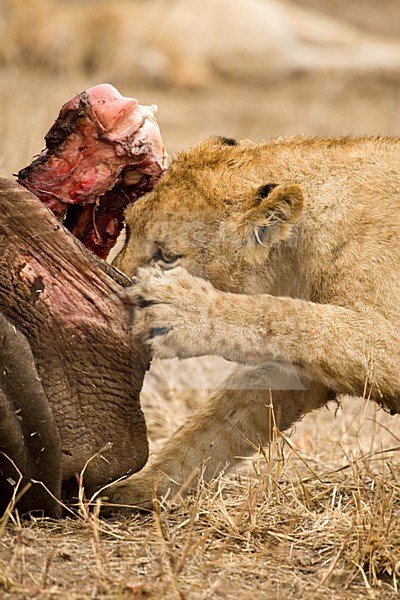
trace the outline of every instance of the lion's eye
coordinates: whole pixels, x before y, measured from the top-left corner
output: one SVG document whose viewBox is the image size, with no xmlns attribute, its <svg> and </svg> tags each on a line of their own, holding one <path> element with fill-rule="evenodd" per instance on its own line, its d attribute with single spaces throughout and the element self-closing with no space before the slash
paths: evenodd
<svg viewBox="0 0 400 600">
<path fill-rule="evenodd" d="M 177 261 L 180 257 L 180 255 L 170 252 L 161 248 L 158 248 L 158 249 L 153 256 L 153 260 L 156 261 L 161 261 L 167 264 L 172 264 Z"/>
<path fill-rule="evenodd" d="M 162 260 L 166 263 L 170 264 L 178 260 L 179 256 L 177 254 L 173 254 L 163 250 L 161 250 L 161 254 Z"/>
</svg>

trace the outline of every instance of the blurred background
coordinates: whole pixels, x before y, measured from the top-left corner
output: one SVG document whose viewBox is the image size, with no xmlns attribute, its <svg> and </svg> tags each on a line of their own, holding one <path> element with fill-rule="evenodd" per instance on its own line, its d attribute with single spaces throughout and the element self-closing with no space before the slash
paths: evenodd
<svg viewBox="0 0 400 600">
<path fill-rule="evenodd" d="M 398 0 L 228 0 L 6 0 L 0 0 L 0 172 L 9 176 L 27 164 L 43 145 L 43 138 L 64 102 L 87 87 L 105 81 L 112 83 L 125 95 L 137 97 L 141 103 L 159 104 L 158 118 L 167 148 L 171 154 L 215 133 L 256 139 L 298 132 L 320 135 L 355 134 L 398 134 L 400 130 L 400 25 Z"/>
</svg>

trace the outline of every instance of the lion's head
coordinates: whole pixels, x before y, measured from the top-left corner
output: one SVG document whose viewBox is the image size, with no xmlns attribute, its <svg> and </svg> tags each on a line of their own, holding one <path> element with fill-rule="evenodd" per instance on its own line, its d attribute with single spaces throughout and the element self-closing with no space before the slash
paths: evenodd
<svg viewBox="0 0 400 600">
<path fill-rule="evenodd" d="M 228 291 L 255 292 L 256 264 L 265 264 L 272 249 L 278 249 L 289 238 L 293 225 L 299 220 L 304 204 L 302 191 L 298 185 L 264 180 L 262 174 L 262 158 L 257 156 L 258 146 L 250 141 L 237 142 L 229 138 L 214 137 L 185 152 L 178 154 L 171 166 L 153 191 L 128 208 L 126 215 L 126 242 L 113 264 L 130 276 L 134 275 L 137 268 L 151 264 L 157 264 L 164 268 L 183 266 L 193 274 L 210 280 L 216 288 Z"/>
</svg>

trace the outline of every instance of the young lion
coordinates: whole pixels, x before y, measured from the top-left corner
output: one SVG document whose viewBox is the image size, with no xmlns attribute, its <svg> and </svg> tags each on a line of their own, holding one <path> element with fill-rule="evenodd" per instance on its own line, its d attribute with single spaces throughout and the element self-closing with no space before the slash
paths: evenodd
<svg viewBox="0 0 400 600">
<path fill-rule="evenodd" d="M 394 413 L 400 412 L 400 138 L 319 139 L 298 137 L 255 143 L 215 137 L 178 156 L 154 191 L 127 209 L 127 242 L 114 264 L 136 280 L 129 294 L 137 308 L 134 326 L 160 358 L 218 355 L 240 364 L 234 374 L 216 394 L 169 440 L 162 452 L 139 473 L 109 489 L 112 502 L 141 504 L 151 501 L 153 492 L 173 495 L 183 486 L 193 485 L 200 471 L 207 480 L 238 457 L 248 455 L 271 437 L 268 409 L 271 393 L 278 429 L 287 429 L 304 414 L 323 405 L 340 393 L 370 398 Z"/>
</svg>

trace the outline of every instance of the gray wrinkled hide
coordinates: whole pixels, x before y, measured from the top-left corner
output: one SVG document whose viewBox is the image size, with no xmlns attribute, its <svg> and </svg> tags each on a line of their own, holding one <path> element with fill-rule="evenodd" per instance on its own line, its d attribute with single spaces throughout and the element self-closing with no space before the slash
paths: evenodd
<svg viewBox="0 0 400 600">
<path fill-rule="evenodd" d="M 139 343 L 130 337 L 131 309 L 123 299 L 123 289 L 130 283 L 127 278 L 86 251 L 35 197 L 19 185 L 0 177 L 0 314 L 0 331 L 3 341 L 0 351 L 3 373 L 0 383 L 0 447 L 10 454 L 27 478 L 43 478 L 59 497 L 59 481 L 61 476 L 63 497 L 68 500 L 76 495 L 78 475 L 85 466 L 84 484 L 87 495 L 117 478 L 140 469 L 147 460 L 148 448 L 144 418 L 138 401 L 149 357 Z M 7 499 L 9 467 L 3 458 L 0 464 L 0 497 Z M 24 510 L 44 508 L 52 514 L 53 507 L 44 506 L 41 493 L 33 494 L 34 502 L 26 501 Z M 7 355 L 6 346 L 12 338 L 10 327 L 16 336 L 16 348 Z M 37 429 L 46 443 L 36 445 Z M 111 446 L 102 456 L 92 457 L 107 445 Z M 21 349 L 21 359 L 13 363 L 12 354 L 19 355 Z M 28 366 L 25 379 L 18 374 L 25 371 L 24 364 Z M 57 448 L 60 438 L 61 453 Z"/>
<path fill-rule="evenodd" d="M 24 474 L 17 491 L 22 490 L 30 480 L 41 481 L 51 493 L 50 495 L 42 485 L 34 483 L 22 497 L 19 506 L 20 511 L 27 512 L 33 505 L 53 517 L 61 515 L 60 505 L 51 497 L 59 498 L 61 494 L 61 445 L 59 432 L 35 367 L 33 356 L 26 338 L 0 314 L 0 354 L 1 358 L 0 379 L 0 460 L 0 488 L 2 492 L 0 499 L 0 511 L 3 512 L 11 500 L 15 485 Z"/>
</svg>

